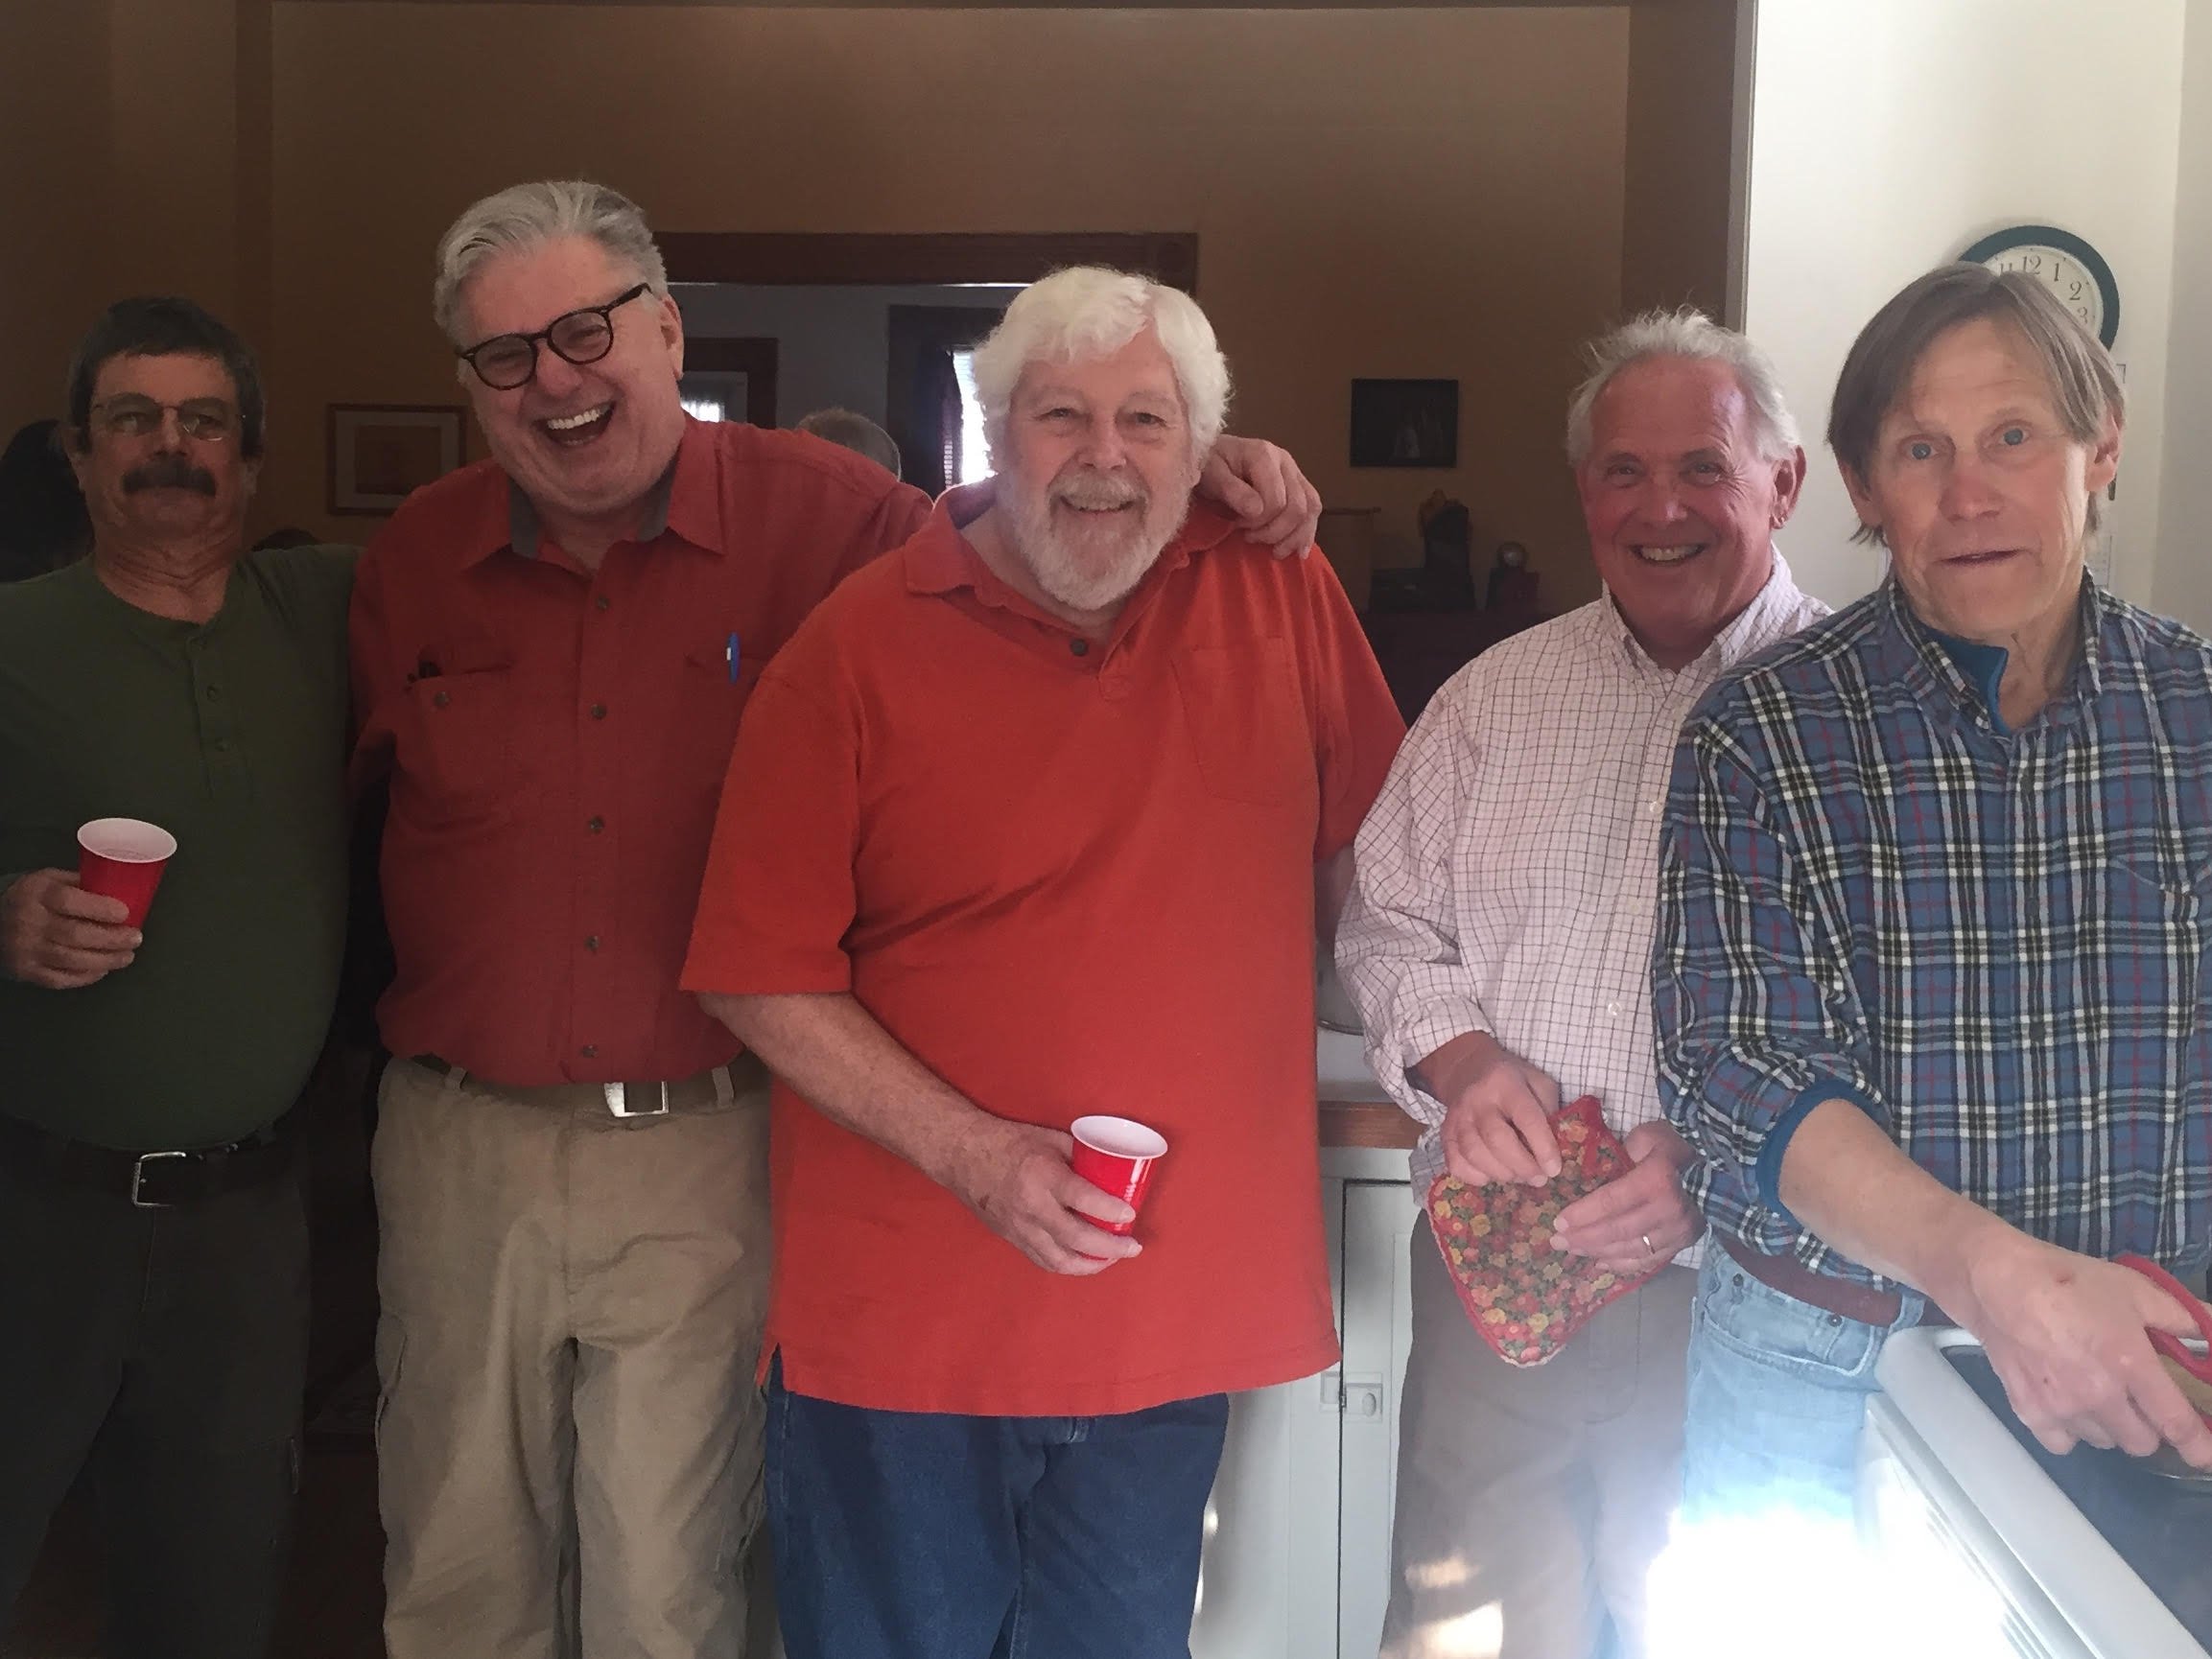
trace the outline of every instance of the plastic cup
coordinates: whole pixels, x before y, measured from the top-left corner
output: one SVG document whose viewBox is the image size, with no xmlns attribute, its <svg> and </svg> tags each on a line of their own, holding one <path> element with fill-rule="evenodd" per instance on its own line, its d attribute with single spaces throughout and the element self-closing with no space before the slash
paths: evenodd
<svg viewBox="0 0 2212 1659">
<path fill-rule="evenodd" d="M 1160 1133 L 1134 1120 L 1109 1115 L 1091 1115 L 1077 1119 L 1070 1128 L 1075 1143 L 1071 1161 L 1073 1169 L 1093 1184 L 1128 1203 L 1134 1209 L 1140 1208 L 1159 1160 L 1168 1148 Z M 1094 1224 L 1112 1234 L 1128 1235 L 1135 1228 L 1133 1221 L 1114 1225 L 1099 1220 Z"/>
<path fill-rule="evenodd" d="M 174 835 L 159 827 L 140 820 L 117 817 L 93 820 L 81 827 L 77 837 L 80 848 L 79 884 L 84 891 L 122 900 L 129 908 L 128 926 L 141 927 L 169 861 L 178 847 Z"/>
</svg>

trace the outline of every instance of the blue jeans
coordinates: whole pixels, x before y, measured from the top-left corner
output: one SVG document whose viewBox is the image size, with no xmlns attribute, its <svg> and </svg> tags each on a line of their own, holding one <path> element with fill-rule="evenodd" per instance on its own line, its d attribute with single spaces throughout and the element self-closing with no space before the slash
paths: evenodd
<svg viewBox="0 0 2212 1659">
<path fill-rule="evenodd" d="M 1743 1272 L 1723 1250 L 1711 1249 L 1691 1309 L 1683 1468 L 1683 1521 L 1690 1522 L 1752 1516 L 1783 1508 L 1812 1517 L 1849 1520 L 1854 1501 L 1858 1441 L 1868 1397 L 1876 1390 L 1874 1366 L 1890 1332 L 1918 1322 L 1925 1299 L 1907 1290 L 1897 1323 L 1885 1329 L 1836 1316 L 1770 1288 Z"/>
<path fill-rule="evenodd" d="M 866 1410 L 790 1393 L 776 1363 L 768 1386 L 766 1492 L 782 1631 L 789 1659 L 1188 1659 L 1206 1506 L 1223 1450 L 1229 1400 L 1216 1394 L 1123 1414 L 1090 1417 L 987 1417 Z"/>
</svg>

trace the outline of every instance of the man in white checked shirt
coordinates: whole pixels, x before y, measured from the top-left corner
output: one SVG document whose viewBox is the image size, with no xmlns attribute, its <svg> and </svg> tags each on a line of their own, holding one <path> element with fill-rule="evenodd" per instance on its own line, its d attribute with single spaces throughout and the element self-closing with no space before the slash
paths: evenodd
<svg viewBox="0 0 2212 1659">
<path fill-rule="evenodd" d="M 1693 312 L 1645 315 L 1590 344 L 1591 372 L 1570 402 L 1566 438 L 1604 597 L 1489 650 L 1440 690 L 1411 733 L 1356 842 L 1356 878 L 1337 940 L 1338 965 L 1364 1019 L 1369 1063 L 1401 1107 L 1428 1127 L 1412 1159 L 1417 1193 L 1446 1167 L 1465 1181 L 1543 1183 L 1561 1168 L 1547 1115 L 1565 1101 L 1595 1093 L 1636 1168 L 1562 1212 L 1557 1247 L 1638 1273 L 1668 1257 L 1676 1264 L 1605 1309 L 1547 1366 L 1516 1370 L 1483 1344 L 1465 1316 L 1424 1218 L 1412 1236 L 1413 1338 L 1405 1380 L 1385 1659 L 1585 1659 L 1608 1648 L 1634 1659 L 1644 1651 L 1645 1581 L 1678 1495 L 1692 1259 L 1704 1227 L 1678 1184 L 1687 1148 L 1659 1116 L 1648 994 L 1659 830 L 1679 727 L 1722 670 L 1826 612 L 1796 588 L 1772 540 L 1795 507 L 1806 462 L 1771 365 L 1750 341 Z"/>
</svg>

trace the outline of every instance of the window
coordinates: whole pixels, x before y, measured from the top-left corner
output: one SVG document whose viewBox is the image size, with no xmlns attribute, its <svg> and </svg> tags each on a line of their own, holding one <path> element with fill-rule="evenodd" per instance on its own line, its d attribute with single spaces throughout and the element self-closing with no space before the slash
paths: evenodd
<svg viewBox="0 0 2212 1659">
<path fill-rule="evenodd" d="M 952 481 L 960 484 L 970 484 L 984 480 L 993 475 L 984 432 L 982 408 L 977 390 L 972 348 L 953 352 L 953 368 L 960 400 L 960 425 L 958 450 L 959 477 Z"/>
</svg>

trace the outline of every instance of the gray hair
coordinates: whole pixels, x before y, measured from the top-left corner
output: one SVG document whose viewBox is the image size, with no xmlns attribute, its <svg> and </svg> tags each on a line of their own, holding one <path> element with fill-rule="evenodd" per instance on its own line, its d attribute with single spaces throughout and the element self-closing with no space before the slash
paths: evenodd
<svg viewBox="0 0 2212 1659">
<path fill-rule="evenodd" d="M 1768 356 L 1743 334 L 1716 323 L 1699 310 L 1687 306 L 1677 311 L 1648 311 L 1596 338 L 1584 349 L 1589 371 L 1569 400 L 1566 424 L 1566 453 L 1571 465 L 1580 469 L 1592 445 L 1591 419 L 1595 401 L 1617 375 L 1637 362 L 1660 358 L 1720 362 L 1732 370 L 1749 403 L 1753 434 L 1762 460 L 1782 460 L 1800 445 L 1799 428 L 1785 402 L 1778 375 Z"/>
<path fill-rule="evenodd" d="M 474 202 L 458 217 L 438 243 L 433 302 L 435 324 L 454 345 L 461 347 L 459 292 L 469 276 L 485 261 L 505 253 L 527 250 L 566 237 L 584 236 L 600 244 L 613 260 L 634 270 L 657 296 L 667 296 L 666 268 L 641 208 L 612 188 L 582 180 L 543 180 L 511 186 Z"/>
<path fill-rule="evenodd" d="M 878 463 L 897 478 L 903 477 L 902 456 L 896 442 L 883 428 L 862 414 L 838 405 L 812 411 L 798 421 L 794 430 L 818 437 L 851 451 Z"/>
<path fill-rule="evenodd" d="M 1064 362 L 1119 351 L 1150 322 L 1170 360 L 1193 439 L 1194 458 L 1203 461 L 1223 431 L 1230 393 L 1230 375 L 1212 325 L 1191 296 L 1147 278 L 1101 267 L 1074 267 L 1057 270 L 1028 287 L 1011 302 L 1000 326 L 975 349 L 972 364 L 994 466 L 1004 465 L 1007 420 L 1014 392 L 1027 364 L 1042 360 Z"/>
<path fill-rule="evenodd" d="M 1905 395 L 1922 358 L 1939 338 L 1968 321 L 1987 320 L 2014 332 L 2026 344 L 2044 372 L 2058 414 L 2070 436 L 2084 447 L 2100 443 L 2107 421 L 2118 426 L 2125 418 L 2125 392 L 2111 358 L 2096 335 L 2044 284 L 2017 271 L 1997 272 L 1969 262 L 1940 266 L 1911 282 L 1881 308 L 1856 338 L 1838 379 L 1827 430 L 1828 442 L 1847 477 L 1862 487 L 1870 475 L 1882 422 Z M 2087 502 L 2083 531 L 2094 534 L 2102 522 L 2098 494 L 2092 491 Z M 1852 540 L 1886 545 L 1881 526 L 1862 523 Z"/>
</svg>

